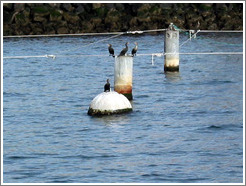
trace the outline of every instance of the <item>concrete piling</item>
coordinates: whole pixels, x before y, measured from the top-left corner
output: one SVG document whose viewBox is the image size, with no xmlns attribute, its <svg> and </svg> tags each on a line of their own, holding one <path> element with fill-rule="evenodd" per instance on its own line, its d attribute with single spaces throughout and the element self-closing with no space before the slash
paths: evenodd
<svg viewBox="0 0 246 186">
<path fill-rule="evenodd" d="M 131 56 L 120 56 L 115 58 L 114 75 L 114 90 L 119 93 L 124 95 L 128 100 L 132 100 L 133 99 L 132 92 L 132 86 L 133 68 L 133 57 Z"/>
<path fill-rule="evenodd" d="M 165 33 L 165 39 L 164 50 L 165 54 L 164 65 L 164 71 L 179 71 L 179 31 L 176 31 L 174 28 L 172 23 L 171 23 L 168 29 Z"/>
</svg>

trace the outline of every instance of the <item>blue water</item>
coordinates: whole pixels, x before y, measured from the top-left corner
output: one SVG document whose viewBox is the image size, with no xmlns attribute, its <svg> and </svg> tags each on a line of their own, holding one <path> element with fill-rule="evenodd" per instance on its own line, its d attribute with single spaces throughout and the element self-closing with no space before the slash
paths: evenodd
<svg viewBox="0 0 246 186">
<path fill-rule="evenodd" d="M 107 44 L 111 43 L 118 54 L 128 40 L 131 48 L 136 40 L 139 44 L 138 54 L 155 53 L 164 52 L 164 35 L 121 36 L 86 47 L 82 46 L 111 36 L 89 37 L 27 38 L 3 39 L 3 56 L 26 56 L 52 54 L 57 54 L 57 59 L 45 58 L 3 59 L 3 183 L 164 183 L 243 183 L 243 55 L 180 55 L 180 73 L 163 73 L 164 63 L 163 57 L 155 57 L 153 66 L 150 56 L 138 56 L 134 58 L 133 93 L 133 112 L 128 114 L 99 117 L 92 117 L 87 115 L 89 104 L 95 96 L 102 92 L 107 78 L 109 78 L 113 89 L 114 69 L 114 59 L 108 56 L 94 57 L 78 56 L 82 54 L 97 54 L 108 55 Z M 180 48 L 180 52 L 243 52 L 243 34 L 237 33 L 224 33 L 212 34 L 201 34 Z M 180 34 L 180 44 L 188 39 L 186 34 Z"/>
</svg>

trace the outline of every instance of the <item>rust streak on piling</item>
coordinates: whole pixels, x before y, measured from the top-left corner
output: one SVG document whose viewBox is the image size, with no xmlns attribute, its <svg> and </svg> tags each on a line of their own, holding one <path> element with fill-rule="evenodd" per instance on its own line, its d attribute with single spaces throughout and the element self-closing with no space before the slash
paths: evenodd
<svg viewBox="0 0 246 186">
<path fill-rule="evenodd" d="M 130 100 L 132 100 L 132 83 L 133 65 L 133 57 L 129 56 L 120 56 L 115 59 L 114 80 L 114 90 L 119 93 L 124 95 L 125 96 Z"/>
</svg>

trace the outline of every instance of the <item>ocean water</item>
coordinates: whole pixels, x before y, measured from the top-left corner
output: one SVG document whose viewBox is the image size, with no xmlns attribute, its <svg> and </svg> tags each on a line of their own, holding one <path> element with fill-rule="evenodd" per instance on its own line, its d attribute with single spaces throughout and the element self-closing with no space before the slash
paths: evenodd
<svg viewBox="0 0 246 186">
<path fill-rule="evenodd" d="M 3 183 L 243 183 L 243 55 L 180 55 L 180 71 L 176 73 L 164 73 L 164 57 L 154 57 L 154 62 L 152 66 L 151 56 L 144 56 L 138 55 L 134 58 L 133 81 L 133 112 L 127 114 L 98 117 L 92 117 L 87 115 L 89 104 L 95 96 L 102 92 L 106 79 L 110 79 L 112 90 L 114 79 L 114 58 L 107 56 L 82 56 L 82 54 L 91 55 L 108 55 L 107 44 L 112 44 L 117 55 L 124 46 L 125 42 L 130 42 L 129 49 L 133 48 L 135 40 L 139 43 L 138 54 L 158 53 L 164 50 L 164 34 L 129 36 L 124 35 L 97 43 L 90 44 L 111 36 L 56 37 L 52 38 L 11 38 L 3 40 L 3 56 L 30 56 L 50 54 L 57 55 L 56 59 L 44 58 L 3 59 Z M 209 33 L 207 34 L 198 34 L 196 39 L 189 41 L 180 48 L 180 52 L 243 52 L 243 33 Z M 188 39 L 186 34 L 180 34 L 180 44 Z"/>
</svg>

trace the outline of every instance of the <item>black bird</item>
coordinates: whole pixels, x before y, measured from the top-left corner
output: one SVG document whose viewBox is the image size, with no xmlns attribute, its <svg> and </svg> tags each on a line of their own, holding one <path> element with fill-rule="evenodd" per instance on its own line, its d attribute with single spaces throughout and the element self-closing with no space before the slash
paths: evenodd
<svg viewBox="0 0 246 186">
<path fill-rule="evenodd" d="M 120 52 L 119 56 L 125 56 L 125 55 L 128 50 L 128 46 L 129 42 L 128 41 L 125 45 L 126 47 Z"/>
<path fill-rule="evenodd" d="M 114 54 L 114 49 L 113 49 L 111 44 L 108 44 L 108 50 L 110 54 L 109 56 L 111 56 L 115 57 Z"/>
<path fill-rule="evenodd" d="M 109 79 L 107 79 L 107 83 L 104 85 L 104 92 L 110 92 L 110 86 Z"/>
<path fill-rule="evenodd" d="M 136 53 L 138 49 L 138 44 L 139 43 L 135 42 L 135 46 L 132 50 L 132 56 L 134 56 L 135 55 L 136 57 Z"/>
</svg>

